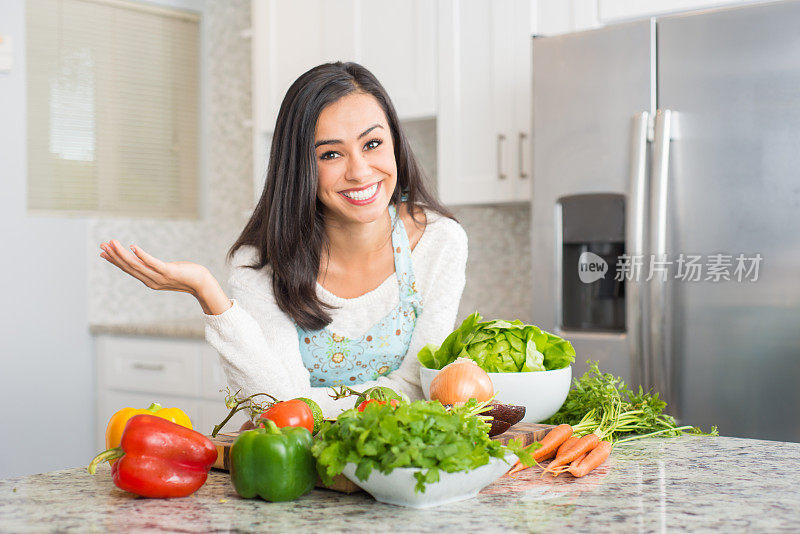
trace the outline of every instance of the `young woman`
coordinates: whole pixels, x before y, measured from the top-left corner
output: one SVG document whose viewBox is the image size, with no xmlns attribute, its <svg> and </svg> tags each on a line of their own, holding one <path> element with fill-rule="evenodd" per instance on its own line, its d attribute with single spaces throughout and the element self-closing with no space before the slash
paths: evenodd
<svg viewBox="0 0 800 534">
<path fill-rule="evenodd" d="M 274 135 L 264 191 L 248 223 L 227 256 L 233 269 L 229 281 L 231 299 L 207 269 L 192 262 L 163 262 L 137 247 L 123 248 L 117 240 L 101 244 L 101 256 L 153 289 L 181 291 L 195 295 L 205 314 L 207 340 L 219 352 L 230 387 L 244 396 L 264 391 L 282 400 L 302 396 L 314 399 L 329 418 L 352 406 L 353 399 L 332 400 L 330 386 L 348 385 L 360 391 L 379 384 L 401 391 L 413 399 L 421 398 L 417 353 L 426 343 L 440 343 L 452 331 L 465 279 L 467 240 L 463 229 L 426 189 L 420 168 L 412 153 L 388 94 L 372 74 L 359 64 L 339 62 L 317 66 L 296 79 L 281 104 Z"/>
</svg>

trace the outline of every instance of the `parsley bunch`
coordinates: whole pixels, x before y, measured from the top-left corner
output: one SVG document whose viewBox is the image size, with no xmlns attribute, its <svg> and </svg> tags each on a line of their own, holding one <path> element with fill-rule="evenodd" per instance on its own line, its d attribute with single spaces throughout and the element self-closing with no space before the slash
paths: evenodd
<svg viewBox="0 0 800 534">
<path fill-rule="evenodd" d="M 492 457 L 504 459 L 508 451 L 515 452 L 526 465 L 533 465 L 532 451 L 539 447 L 536 443 L 524 449 L 518 441 L 506 447 L 488 437 L 489 424 L 477 413 L 486 408 L 472 399 L 464 406 L 447 409 L 437 401 L 418 401 L 401 404 L 395 408 L 371 402 L 362 412 L 352 409 L 341 413 L 335 422 L 326 424 L 320 431 L 312 448 L 320 476 L 326 484 L 330 484 L 334 475 L 340 474 L 347 463 L 356 463 L 356 477 L 365 481 L 374 469 L 386 474 L 399 467 L 416 467 L 424 469 L 414 474 L 417 481 L 415 492 L 425 492 L 425 484 L 438 482 L 440 471 L 451 472 L 472 470 L 488 463 Z"/>
<path fill-rule="evenodd" d="M 581 434 L 593 432 L 602 426 L 609 439 L 616 439 L 623 435 L 635 435 L 649 436 L 655 434 L 663 436 L 678 436 L 688 431 L 695 434 L 703 434 L 700 429 L 689 426 L 678 427 L 674 418 L 662 412 L 667 404 L 658 398 L 660 394 L 645 392 L 640 385 L 636 393 L 627 387 L 623 380 L 609 373 L 604 373 L 599 370 L 598 363 L 589 361 L 589 370 L 579 379 L 575 379 L 564 403 L 557 413 L 543 423 L 552 425 L 565 424 L 572 425 L 575 432 Z M 709 433 L 716 436 L 716 426 Z"/>
</svg>

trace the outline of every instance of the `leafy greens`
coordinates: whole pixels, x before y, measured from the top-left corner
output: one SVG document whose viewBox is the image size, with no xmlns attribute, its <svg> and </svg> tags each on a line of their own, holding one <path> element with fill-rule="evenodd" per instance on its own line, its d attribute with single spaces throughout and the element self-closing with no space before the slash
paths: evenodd
<svg viewBox="0 0 800 534">
<path fill-rule="evenodd" d="M 688 426 L 678 427 L 674 417 L 663 413 L 667 403 L 660 399 L 658 393 L 645 392 L 641 386 L 635 391 L 629 389 L 621 378 L 609 373 L 601 372 L 597 362 L 589 361 L 589 370 L 580 377 L 573 380 L 573 386 L 559 411 L 543 423 L 552 425 L 565 424 L 573 425 L 573 430 L 580 435 L 593 432 L 602 426 L 608 428 L 607 439 L 617 439 L 621 436 L 637 434 L 637 438 L 626 437 L 625 441 L 655 434 L 666 437 L 674 437 L 685 433 L 704 434 L 699 428 Z M 710 435 L 717 435 L 716 426 L 711 430 Z"/>
<path fill-rule="evenodd" d="M 320 431 L 312 448 L 319 475 L 326 484 L 331 484 L 332 477 L 342 472 L 345 465 L 351 462 L 356 464 L 356 477 L 365 481 L 374 469 L 386 474 L 399 467 L 422 467 L 416 474 L 415 492 L 425 492 L 425 484 L 438 482 L 440 471 L 451 472 L 472 470 L 488 463 L 491 457 L 504 458 L 508 451 L 514 452 L 527 465 L 533 465 L 532 451 L 539 447 L 538 442 L 524 449 L 519 442 L 514 440 L 506 447 L 488 437 L 489 424 L 475 414 L 486 408 L 471 400 L 463 406 L 447 409 L 437 401 L 404 402 L 395 408 L 387 404 L 370 403 L 361 413 L 353 408 L 340 414 L 335 422 L 328 422 Z"/>
<path fill-rule="evenodd" d="M 440 369 L 460 357 L 472 358 L 485 372 L 524 372 L 562 369 L 575 361 L 575 350 L 569 342 L 557 336 L 542 330 L 533 325 L 527 325 L 518 320 L 512 321 L 497 320 L 481 322 L 481 315 L 477 311 L 466 318 L 459 327 L 446 338 L 440 347 L 429 343 L 418 352 L 418 359 L 423 366 L 432 369 Z"/>
</svg>

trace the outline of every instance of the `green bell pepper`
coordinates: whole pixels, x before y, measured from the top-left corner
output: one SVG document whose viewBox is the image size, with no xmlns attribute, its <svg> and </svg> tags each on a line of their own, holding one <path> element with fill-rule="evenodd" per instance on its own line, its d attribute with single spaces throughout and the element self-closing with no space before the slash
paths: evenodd
<svg viewBox="0 0 800 534">
<path fill-rule="evenodd" d="M 302 427 L 292 427 L 278 428 L 274 421 L 263 419 L 259 424 L 263 423 L 265 427 L 247 431 L 239 435 L 233 444 L 230 453 L 230 472 L 233 485 L 238 494 L 246 499 L 258 496 L 267 501 L 288 501 L 293 500 L 307 493 L 314 487 L 317 477 L 315 461 L 311 453 L 313 438 L 307 429 Z"/>
</svg>

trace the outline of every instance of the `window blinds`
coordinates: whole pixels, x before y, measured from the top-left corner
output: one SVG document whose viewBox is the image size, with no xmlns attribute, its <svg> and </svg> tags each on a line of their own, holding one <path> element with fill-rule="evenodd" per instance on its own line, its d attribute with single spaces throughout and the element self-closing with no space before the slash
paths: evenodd
<svg viewBox="0 0 800 534">
<path fill-rule="evenodd" d="M 102 215 L 185 218 L 198 217 L 198 164 L 199 17 L 192 13 L 115 0 L 27 0 L 27 84 L 28 211 Z"/>
</svg>

